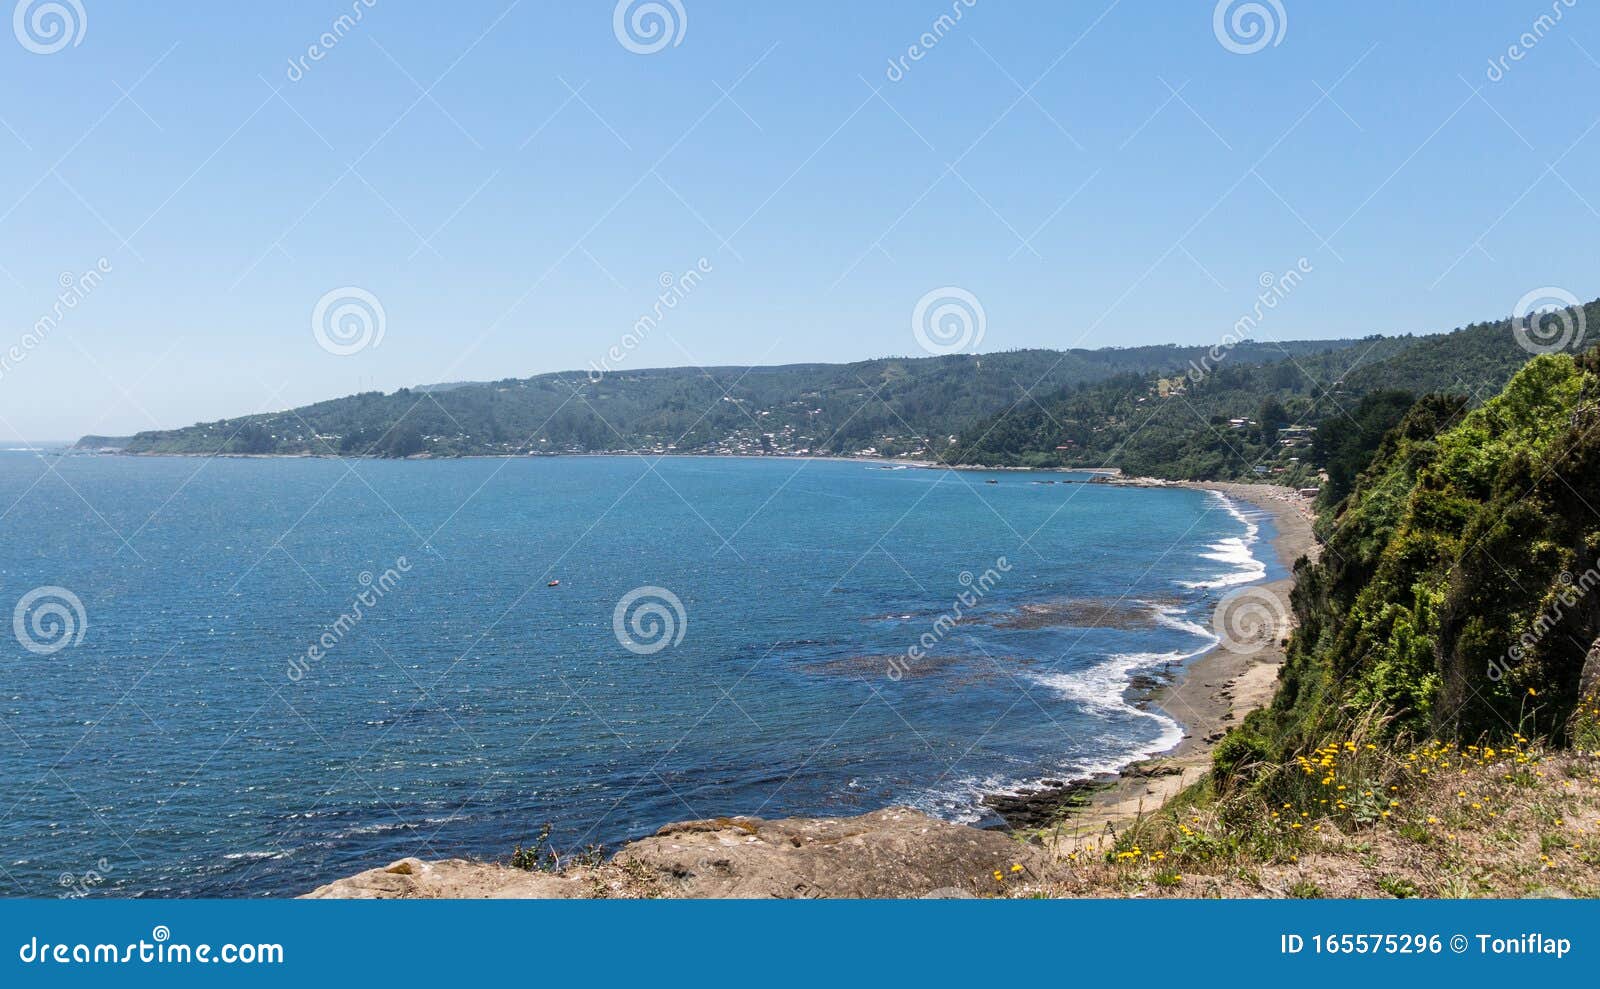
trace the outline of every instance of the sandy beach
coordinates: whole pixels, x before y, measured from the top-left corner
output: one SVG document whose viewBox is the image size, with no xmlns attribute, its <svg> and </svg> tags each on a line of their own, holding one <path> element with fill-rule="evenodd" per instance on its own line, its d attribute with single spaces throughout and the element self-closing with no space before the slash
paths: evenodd
<svg viewBox="0 0 1600 989">
<path fill-rule="evenodd" d="M 1092 791 L 1085 806 L 1063 821 L 1057 830 L 1062 837 L 1084 839 L 1120 828 L 1121 823 L 1154 810 L 1209 770 L 1212 749 L 1225 732 L 1251 711 L 1270 703 L 1284 655 L 1281 643 L 1275 641 L 1248 655 L 1217 646 L 1185 667 L 1177 679 L 1154 690 L 1148 702 L 1184 726 L 1184 739 L 1171 751 L 1128 767 L 1110 785 Z M 1313 515 L 1309 502 L 1292 489 L 1269 485 L 1223 482 L 1182 482 L 1182 486 L 1218 492 L 1271 514 L 1275 533 L 1271 543 L 1280 563 L 1289 570 L 1301 556 L 1316 554 L 1317 546 L 1312 530 Z M 1280 597 L 1286 607 L 1294 579 L 1289 577 L 1254 585 Z"/>
</svg>

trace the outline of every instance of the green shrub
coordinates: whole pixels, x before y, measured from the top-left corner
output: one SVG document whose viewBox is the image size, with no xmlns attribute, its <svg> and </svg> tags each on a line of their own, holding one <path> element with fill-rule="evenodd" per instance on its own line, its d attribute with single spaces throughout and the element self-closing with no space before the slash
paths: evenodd
<svg viewBox="0 0 1600 989">
<path fill-rule="evenodd" d="M 1260 765 L 1272 758 L 1272 748 L 1268 741 L 1253 734 L 1242 728 L 1234 728 L 1224 737 L 1214 750 L 1212 758 L 1214 771 L 1223 784 L 1251 777 Z"/>
</svg>

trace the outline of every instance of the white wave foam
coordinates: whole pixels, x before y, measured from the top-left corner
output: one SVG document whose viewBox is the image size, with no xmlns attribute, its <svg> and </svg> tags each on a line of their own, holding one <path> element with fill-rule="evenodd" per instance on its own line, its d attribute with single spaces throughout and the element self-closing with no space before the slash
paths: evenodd
<svg viewBox="0 0 1600 989">
<path fill-rule="evenodd" d="M 353 837 L 388 833 L 405 830 L 415 830 L 417 825 L 406 822 L 379 822 L 354 827 L 337 833 L 333 837 L 343 839 Z"/>
<path fill-rule="evenodd" d="M 1187 617 L 1187 611 L 1178 607 L 1165 607 L 1156 609 L 1156 621 L 1163 626 L 1194 635 L 1206 641 L 1206 650 L 1218 644 L 1220 639 L 1211 628 Z"/>
<path fill-rule="evenodd" d="M 1208 545 L 1207 551 L 1200 554 L 1201 558 L 1230 565 L 1233 569 L 1208 580 L 1196 581 L 1179 581 L 1180 586 L 1192 589 L 1215 589 L 1254 582 L 1264 578 L 1267 571 L 1266 563 L 1255 556 L 1253 549 L 1259 538 L 1260 526 L 1243 512 L 1234 501 L 1220 492 L 1212 491 L 1220 507 L 1244 525 L 1246 530 L 1242 537 L 1227 537 Z"/>
<path fill-rule="evenodd" d="M 991 814 L 981 801 L 984 796 L 997 793 L 1012 793 L 1022 786 L 1014 778 L 990 777 L 966 777 L 952 781 L 939 789 L 925 791 L 904 800 L 906 805 L 938 818 L 960 824 L 976 824 Z"/>
<path fill-rule="evenodd" d="M 1128 764 L 1170 750 L 1182 740 L 1183 728 L 1174 720 L 1157 711 L 1144 710 L 1128 702 L 1126 695 L 1138 671 L 1182 662 L 1208 651 L 1217 641 L 1205 628 L 1181 618 L 1178 609 L 1159 609 L 1158 620 L 1172 628 L 1194 633 L 1206 639 L 1206 644 L 1197 650 L 1160 653 L 1132 653 L 1111 655 L 1085 670 L 1066 672 L 1030 672 L 1024 676 L 1062 698 L 1079 704 L 1088 712 L 1131 716 L 1155 722 L 1160 727 L 1155 739 L 1141 744 L 1109 733 L 1095 740 L 1104 745 L 1101 758 L 1063 763 L 1051 778 L 1084 779 L 1119 771 Z M 906 805 L 954 823 L 974 824 L 993 814 L 982 803 L 983 796 L 1000 793 L 1011 794 L 1040 785 L 1040 779 L 1028 780 L 1010 776 L 964 777 L 905 799 Z"/>
<path fill-rule="evenodd" d="M 1161 712 L 1143 709 L 1127 701 L 1126 695 L 1135 672 L 1186 661 L 1212 649 L 1217 638 L 1201 626 L 1183 618 L 1177 609 L 1160 609 L 1158 619 L 1171 627 L 1201 636 L 1207 643 L 1197 650 L 1160 653 L 1113 654 L 1085 671 L 1030 673 L 1026 676 L 1065 699 L 1081 703 L 1087 711 L 1120 714 L 1151 720 L 1161 728 L 1155 738 L 1141 744 L 1109 735 L 1096 740 L 1106 744 L 1102 758 L 1064 763 L 1050 778 L 1085 779 L 1118 772 L 1130 764 L 1171 750 L 1183 739 L 1182 725 Z M 1043 778 L 1028 780 L 1000 776 L 974 777 L 953 780 L 941 789 L 926 791 L 906 799 L 905 804 L 939 818 L 965 824 L 975 824 L 991 814 L 982 803 L 983 796 L 999 793 L 1013 794 L 1041 785 Z"/>
<path fill-rule="evenodd" d="M 254 861 L 265 860 L 277 860 L 287 857 L 287 853 L 283 852 L 263 850 L 225 854 L 222 859 L 231 861 L 238 860 Z"/>
<path fill-rule="evenodd" d="M 1028 677 L 1063 698 L 1081 703 L 1089 710 L 1147 719 L 1161 726 L 1157 739 L 1129 753 L 1115 753 L 1105 768 L 1088 767 L 1086 771 L 1113 771 L 1130 761 L 1165 751 L 1177 745 L 1183 737 L 1182 727 L 1175 720 L 1158 711 L 1145 709 L 1129 702 L 1126 696 L 1136 672 L 1182 662 L 1209 650 L 1214 643 L 1209 642 L 1204 648 L 1187 652 L 1117 654 L 1110 656 L 1086 670 L 1030 673 Z"/>
</svg>

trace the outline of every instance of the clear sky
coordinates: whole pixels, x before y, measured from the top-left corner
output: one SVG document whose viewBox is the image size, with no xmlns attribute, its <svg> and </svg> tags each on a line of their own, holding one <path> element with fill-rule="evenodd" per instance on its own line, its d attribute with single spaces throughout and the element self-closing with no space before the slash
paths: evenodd
<svg viewBox="0 0 1600 989">
<path fill-rule="evenodd" d="M 1273 23 L 1265 40 L 1212 4 L 1093 0 L 752 3 L 747 0 L 679 0 L 668 44 L 616 25 L 614 0 L 226 3 L 5 0 L 15 38 L 0 31 L 0 351 L 17 346 L 0 367 L 0 444 L 167 427 L 416 383 L 522 376 L 598 363 L 656 303 L 660 276 L 702 266 L 702 279 L 619 366 L 840 361 L 921 352 L 910 320 L 920 298 L 947 285 L 970 291 L 985 310 L 983 349 L 1217 342 L 1254 304 L 1260 276 L 1307 261 L 1312 273 L 1261 325 L 1259 338 L 1309 338 L 1437 330 L 1510 313 L 1524 294 L 1548 285 L 1595 297 L 1600 143 L 1600 5 L 1559 0 L 1258 4 Z M 382 305 L 382 339 L 351 354 L 332 353 L 312 331 L 320 299 L 352 287 Z M 61 303 L 63 277 L 87 287 L 41 339 L 23 339 Z M 935 43 L 890 69 L 927 32 Z"/>
</svg>

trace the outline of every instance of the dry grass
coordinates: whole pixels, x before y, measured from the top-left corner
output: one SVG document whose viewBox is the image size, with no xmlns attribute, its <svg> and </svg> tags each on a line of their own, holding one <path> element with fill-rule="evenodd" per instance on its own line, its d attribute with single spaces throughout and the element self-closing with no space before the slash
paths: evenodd
<svg viewBox="0 0 1600 989">
<path fill-rule="evenodd" d="M 1368 724 L 1288 765 L 1269 768 L 1250 788 L 1219 798 L 1205 782 L 1189 789 L 1157 813 L 1097 838 L 1061 839 L 1046 833 L 1040 836 L 1055 852 L 1057 872 L 1036 881 L 1008 885 L 1004 895 L 1192 897 L 1600 897 L 1600 709 L 1593 702 L 1580 710 L 1572 748 L 1554 749 L 1516 735 L 1508 745 L 1484 746 L 1429 742 L 1398 750 L 1377 740 L 1377 725 Z"/>
</svg>

